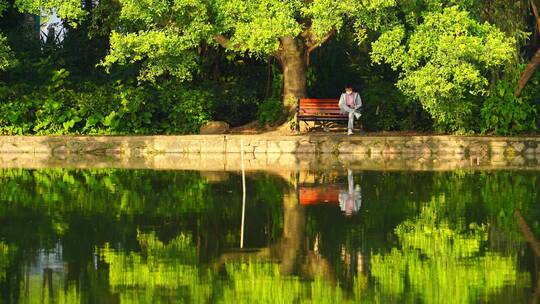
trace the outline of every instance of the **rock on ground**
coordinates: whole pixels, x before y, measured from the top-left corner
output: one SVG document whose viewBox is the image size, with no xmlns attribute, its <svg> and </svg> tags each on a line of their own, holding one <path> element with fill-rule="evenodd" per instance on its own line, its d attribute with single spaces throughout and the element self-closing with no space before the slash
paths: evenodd
<svg viewBox="0 0 540 304">
<path fill-rule="evenodd" d="M 227 133 L 230 129 L 230 125 L 226 122 L 220 121 L 211 121 L 202 126 L 200 130 L 200 134 L 206 135 L 213 134 L 223 134 Z"/>
</svg>

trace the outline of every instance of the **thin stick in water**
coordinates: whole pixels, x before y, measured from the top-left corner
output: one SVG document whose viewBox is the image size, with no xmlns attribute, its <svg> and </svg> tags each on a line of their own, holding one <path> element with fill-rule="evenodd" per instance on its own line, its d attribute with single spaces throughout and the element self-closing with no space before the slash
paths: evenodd
<svg viewBox="0 0 540 304">
<path fill-rule="evenodd" d="M 242 216 L 241 229 L 241 233 L 240 248 L 243 248 L 244 240 L 244 227 L 245 217 L 246 197 L 246 186 L 245 177 L 244 156 L 244 150 L 243 139 L 241 139 L 241 160 L 242 180 L 242 187 L 243 191 L 242 200 Z"/>
</svg>

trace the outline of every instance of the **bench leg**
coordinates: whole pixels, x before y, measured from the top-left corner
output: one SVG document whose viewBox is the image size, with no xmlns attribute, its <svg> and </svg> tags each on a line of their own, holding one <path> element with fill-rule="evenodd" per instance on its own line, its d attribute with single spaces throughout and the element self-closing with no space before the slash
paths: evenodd
<svg viewBox="0 0 540 304">
<path fill-rule="evenodd" d="M 300 134 L 300 119 L 299 121 L 298 117 L 296 117 L 296 122 L 295 126 L 296 134 Z"/>
</svg>

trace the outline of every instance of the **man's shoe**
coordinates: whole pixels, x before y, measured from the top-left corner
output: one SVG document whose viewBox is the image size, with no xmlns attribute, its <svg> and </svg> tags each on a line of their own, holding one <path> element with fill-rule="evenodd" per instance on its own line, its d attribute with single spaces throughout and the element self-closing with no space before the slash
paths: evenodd
<svg viewBox="0 0 540 304">
<path fill-rule="evenodd" d="M 352 135 L 353 133 L 353 132 L 350 128 L 347 133 L 347 135 Z"/>
</svg>

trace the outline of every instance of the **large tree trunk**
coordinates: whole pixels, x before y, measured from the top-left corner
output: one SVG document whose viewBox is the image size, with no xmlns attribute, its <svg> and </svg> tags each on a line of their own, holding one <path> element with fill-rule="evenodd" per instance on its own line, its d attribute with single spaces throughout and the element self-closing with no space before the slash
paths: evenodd
<svg viewBox="0 0 540 304">
<path fill-rule="evenodd" d="M 283 72 L 284 79 L 283 88 L 283 105 L 292 113 L 298 99 L 307 96 L 307 73 L 306 50 L 302 40 L 291 37 L 285 37 L 281 39 L 281 49 L 278 56 Z"/>
</svg>

